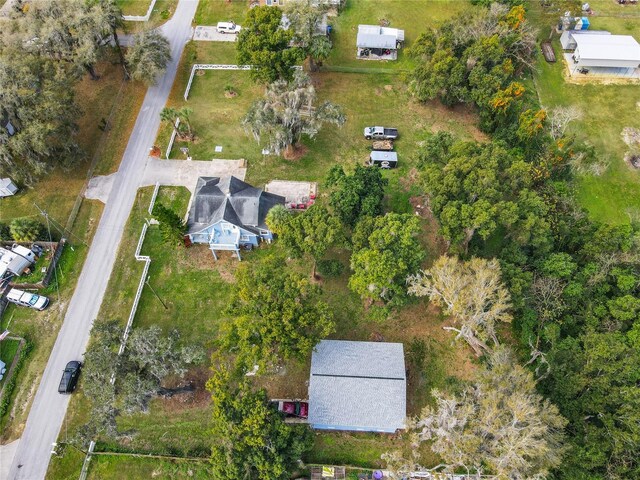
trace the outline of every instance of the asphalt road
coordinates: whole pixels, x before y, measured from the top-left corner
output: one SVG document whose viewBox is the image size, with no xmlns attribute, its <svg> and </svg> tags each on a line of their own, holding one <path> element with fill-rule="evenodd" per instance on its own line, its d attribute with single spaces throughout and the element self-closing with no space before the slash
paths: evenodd
<svg viewBox="0 0 640 480">
<path fill-rule="evenodd" d="M 180 0 L 173 17 L 160 29 L 171 43 L 172 60 L 156 86 L 149 88 L 134 127 L 76 288 L 34 399 L 23 434 L 13 460 L 9 475 L 10 480 L 18 479 L 37 480 L 45 478 L 51 455 L 52 445 L 57 440 L 69 402 L 69 396 L 58 394 L 57 389 L 64 367 L 68 361 L 82 358 L 87 345 L 92 324 L 98 314 L 116 258 L 124 227 L 135 199 L 139 183 L 160 123 L 159 113 L 166 103 L 176 74 L 178 64 L 185 44 L 191 34 L 191 23 L 199 0 Z"/>
</svg>

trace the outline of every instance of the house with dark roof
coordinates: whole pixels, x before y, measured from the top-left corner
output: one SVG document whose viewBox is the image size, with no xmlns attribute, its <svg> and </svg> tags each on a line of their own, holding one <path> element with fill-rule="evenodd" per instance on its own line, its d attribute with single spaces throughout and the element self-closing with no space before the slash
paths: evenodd
<svg viewBox="0 0 640 480">
<path fill-rule="evenodd" d="M 249 249 L 259 245 L 261 241 L 270 242 L 274 237 L 265 222 L 268 211 L 276 205 L 284 205 L 285 198 L 259 189 L 233 176 L 227 177 L 199 177 L 189 214 L 188 225 L 188 236 L 191 242 L 208 244 L 216 260 L 216 251 L 234 251 L 240 260 L 240 248 Z"/>
<path fill-rule="evenodd" d="M 378 432 L 393 433 L 397 430 L 405 428 L 406 410 L 406 376 L 403 347 L 402 343 L 367 342 L 324 340 L 317 345 L 312 354 L 309 388 L 309 408 L 308 421 L 313 429 Z"/>
</svg>

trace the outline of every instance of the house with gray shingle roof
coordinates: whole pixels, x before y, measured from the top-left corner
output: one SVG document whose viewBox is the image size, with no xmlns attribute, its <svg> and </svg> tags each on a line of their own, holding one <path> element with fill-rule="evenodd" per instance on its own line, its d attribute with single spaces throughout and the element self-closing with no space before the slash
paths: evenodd
<svg viewBox="0 0 640 480">
<path fill-rule="evenodd" d="M 366 342 L 331 340 L 323 340 L 316 347 L 312 355 L 309 388 L 309 410 L 308 421 L 312 428 L 319 429 L 394 433 L 396 430 L 405 428 L 406 410 L 406 376 L 403 347 L 401 343 Z"/>
<path fill-rule="evenodd" d="M 216 251 L 234 251 L 240 260 L 240 248 L 251 248 L 258 245 L 262 241 L 270 242 L 274 237 L 265 222 L 268 211 L 276 205 L 284 205 L 285 198 L 259 189 L 233 176 L 227 177 L 199 177 L 189 214 L 187 234 L 191 242 L 208 244 L 216 260 Z"/>
</svg>

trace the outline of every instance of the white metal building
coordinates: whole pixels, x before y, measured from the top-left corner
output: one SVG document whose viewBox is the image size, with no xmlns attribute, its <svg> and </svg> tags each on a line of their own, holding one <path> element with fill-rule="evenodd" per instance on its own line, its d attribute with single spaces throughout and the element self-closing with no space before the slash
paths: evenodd
<svg viewBox="0 0 640 480">
<path fill-rule="evenodd" d="M 573 36 L 576 44 L 576 48 L 572 57 L 577 67 L 630 68 L 635 69 L 640 67 L 640 45 L 631 35 L 592 35 L 582 34 Z"/>
<path fill-rule="evenodd" d="M 580 35 L 611 35 L 610 31 L 598 30 L 564 30 L 560 38 L 560 42 L 563 50 L 568 51 L 574 51 L 577 46 L 577 44 L 575 40 L 575 36 Z"/>
</svg>

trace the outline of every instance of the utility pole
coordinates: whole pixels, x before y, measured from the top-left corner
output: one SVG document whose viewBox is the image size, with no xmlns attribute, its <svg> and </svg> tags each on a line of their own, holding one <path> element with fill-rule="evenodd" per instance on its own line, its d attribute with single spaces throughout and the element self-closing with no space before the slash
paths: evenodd
<svg viewBox="0 0 640 480">
<path fill-rule="evenodd" d="M 153 293 L 163 306 L 166 309 L 164 310 L 168 310 L 168 306 L 165 303 L 156 292 L 150 284 L 149 282 L 150 280 L 150 276 L 148 276 L 145 282 L 148 287 L 150 288 Z"/>
</svg>

